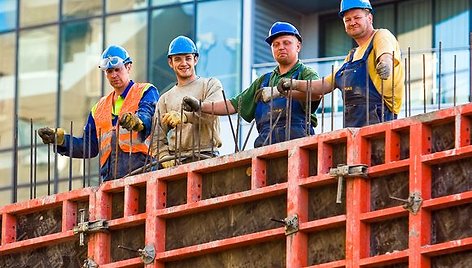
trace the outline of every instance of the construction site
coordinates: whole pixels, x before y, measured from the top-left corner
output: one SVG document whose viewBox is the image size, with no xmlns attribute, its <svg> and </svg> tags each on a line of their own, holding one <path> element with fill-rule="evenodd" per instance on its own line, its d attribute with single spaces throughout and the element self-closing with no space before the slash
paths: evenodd
<svg viewBox="0 0 472 268">
<path fill-rule="evenodd" d="M 11 120 L 12 127 L 0 126 L 0 176 L 0 200 L 0 267 L 16 268 L 35 267 L 100 268 L 139 267 L 174 268 L 213 267 L 250 268 L 269 267 L 346 268 L 369 267 L 402 268 L 472 268 L 472 0 L 458 0 L 445 12 L 448 1 L 432 0 L 386 1 L 371 1 L 381 17 L 395 13 L 395 27 L 400 43 L 409 42 L 401 49 L 405 75 L 401 111 L 396 119 L 362 127 L 346 127 L 346 98 L 341 89 L 324 95 L 316 112 L 318 122 L 313 135 L 255 148 L 250 145 L 257 134 L 253 122 L 243 122 L 240 115 L 221 116 L 223 143 L 218 156 L 164 168 L 150 158 L 143 169 L 130 170 L 123 178 L 102 181 L 98 158 L 73 159 L 57 153 L 57 143 L 41 144 L 37 130 L 46 124 L 67 127 L 68 134 L 85 135 L 81 128 L 90 105 L 106 92 L 106 81 L 96 69 L 96 63 L 87 56 L 87 68 L 79 75 L 85 82 L 67 80 L 79 57 L 103 47 L 105 40 L 88 40 L 87 49 L 66 47 L 59 41 L 59 54 L 70 49 L 77 52 L 73 57 L 58 56 L 58 70 L 24 72 L 20 67 L 22 60 L 15 52 L 15 70 L 0 66 L 0 87 L 14 89 L 0 99 L 1 120 Z M 223 1 L 232 8 L 241 8 L 241 22 L 259 11 L 256 23 L 272 12 L 269 1 L 231 0 L 157 4 L 152 1 L 136 1 L 125 11 L 103 0 L 78 6 L 90 12 L 103 4 L 103 14 L 84 19 L 132 14 L 137 11 L 148 12 L 147 23 L 151 24 L 157 18 L 165 20 L 161 9 L 178 9 L 174 16 L 187 8 L 214 4 L 213 13 Z M 294 1 L 287 18 L 299 18 L 302 32 L 314 29 L 301 22 L 313 22 L 316 9 L 324 9 L 315 18 L 328 21 L 315 24 L 320 29 L 337 16 L 339 4 L 323 4 L 319 1 Z M 264 56 L 246 62 L 243 55 L 237 71 L 228 76 L 238 76 L 238 80 L 221 80 L 229 97 L 234 96 L 231 86 L 246 86 L 257 77 L 273 69 L 275 65 Z M 316 36 L 307 34 L 308 42 L 321 38 L 318 55 L 301 54 L 302 60 L 315 69 L 323 79 L 342 64 L 345 56 L 332 56 L 321 42 L 332 37 L 320 30 Z M 431 48 L 422 46 L 425 30 L 420 24 L 410 31 L 398 30 L 402 16 L 399 11 L 424 9 L 431 6 L 434 23 Z M 137 78 L 156 79 L 157 88 L 172 78 L 163 69 L 161 56 L 136 69 Z M 41 28 L 43 24 L 22 26 L 18 17 L 15 27 L 9 28 L 2 23 L 0 10 L 0 40 L 17 41 L 10 49 L 20 51 L 21 33 Z M 20 89 L 52 78 L 57 82 L 57 88 L 23 96 Z M 149 31 L 137 20 L 124 17 L 106 23 L 136 29 L 133 33 Z M 257 25 L 245 25 L 241 31 L 242 37 L 250 31 L 251 38 L 258 38 Z M 58 25 L 66 23 L 67 0 L 62 1 Z M 204 45 L 205 37 L 198 34 L 200 57 L 209 56 Z M 37 4 L 17 2 L 15 11 L 33 9 Z M 197 71 L 203 73 L 214 70 L 211 64 L 203 62 Z M 237 54 L 247 50 L 250 39 L 240 43 Z M 454 26 L 461 36 L 451 40 L 449 32 Z M 289 8 L 290 1 L 278 0 L 275 6 Z M 132 50 L 140 44 L 121 38 Z M 74 98 L 75 105 L 65 104 L 63 98 Z M 257 54 L 258 44 L 253 44 L 251 51 Z M 147 57 L 137 53 L 137 62 Z M 49 4 L 37 5 L 50 11 Z M 152 120 L 157 123 L 161 116 L 156 115 Z M 68 35 L 60 30 L 59 38 Z M 110 36 L 119 36 L 110 29 Z M 53 94 L 57 98 L 50 105 Z"/>
</svg>

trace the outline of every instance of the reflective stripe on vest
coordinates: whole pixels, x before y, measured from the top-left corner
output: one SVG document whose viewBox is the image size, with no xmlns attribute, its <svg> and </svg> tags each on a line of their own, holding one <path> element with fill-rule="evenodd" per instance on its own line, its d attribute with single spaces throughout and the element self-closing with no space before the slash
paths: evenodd
<svg viewBox="0 0 472 268">
<path fill-rule="evenodd" d="M 101 98 L 97 104 L 95 110 L 92 114 L 97 128 L 97 137 L 100 141 L 100 165 L 103 166 L 111 154 L 111 143 L 113 132 L 117 130 L 112 124 L 112 111 L 114 92 L 114 90 L 107 95 Z M 132 136 L 133 147 L 130 146 L 130 132 L 123 128 L 120 128 L 118 143 L 121 150 L 125 152 L 142 153 L 147 154 L 149 144 L 149 140 L 141 141 L 136 131 L 133 131 Z M 130 89 L 123 102 L 119 115 L 121 117 L 122 114 L 129 112 L 134 113 L 138 110 L 138 106 L 144 92 L 152 85 L 148 83 L 134 83 Z"/>
</svg>

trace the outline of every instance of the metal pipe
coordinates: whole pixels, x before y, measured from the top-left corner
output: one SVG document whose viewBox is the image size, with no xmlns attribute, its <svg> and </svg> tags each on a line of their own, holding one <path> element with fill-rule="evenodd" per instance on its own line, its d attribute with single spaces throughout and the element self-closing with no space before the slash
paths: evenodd
<svg viewBox="0 0 472 268">
<path fill-rule="evenodd" d="M 334 73 L 334 65 L 332 65 L 331 68 L 331 131 L 335 130 L 334 129 L 334 78 L 335 80 Z"/>
<path fill-rule="evenodd" d="M 453 97 L 454 107 L 456 106 L 456 73 L 457 69 L 456 68 L 456 61 L 457 57 L 458 56 L 454 55 L 454 74 L 453 89 L 453 93 L 454 93 Z"/>
<path fill-rule="evenodd" d="M 439 60 L 438 65 L 439 63 L 438 78 L 438 110 L 442 109 L 441 108 L 441 79 L 442 69 L 441 71 L 442 63 L 441 65 L 442 59 L 442 43 L 443 42 L 439 41 L 439 56 L 438 54 L 439 59 L 437 60 Z"/>
<path fill-rule="evenodd" d="M 33 198 L 36 198 L 36 194 L 37 176 L 37 130 L 34 130 L 34 164 L 33 181 Z"/>
<path fill-rule="evenodd" d="M 213 157 L 214 153 L 214 125 L 215 123 L 214 118 L 215 120 L 214 115 L 215 117 L 214 112 L 214 102 L 211 103 L 212 109 L 212 113 L 211 130 L 211 154 Z M 201 107 L 200 108 L 201 110 Z"/>
<path fill-rule="evenodd" d="M 324 93 L 321 98 L 322 110 L 321 127 L 321 133 L 324 133 L 324 120 L 325 112 L 325 108 Z M 324 87 L 325 77 L 322 77 L 322 82 L 321 80 L 322 86 L 323 89 Z"/>
<path fill-rule="evenodd" d="M 144 165 L 143 166 L 142 173 L 146 172 L 146 170 L 145 168 L 147 164 L 148 160 L 150 157 L 151 152 L 151 148 L 153 147 L 154 134 L 156 127 L 156 126 L 159 127 L 157 124 L 157 122 L 158 122 L 156 117 L 153 117 L 152 121 L 152 125 L 150 133 L 150 145 L 149 145 L 145 159 Z M 152 157 L 151 160 L 152 162 Z M 158 152 L 157 153 L 158 155 Z"/>
<path fill-rule="evenodd" d="M 87 174 L 88 185 L 90 188 L 91 172 L 91 128 L 89 124 L 88 131 L 88 152 L 87 169 L 88 167 Z"/>
<path fill-rule="evenodd" d="M 98 133 L 98 180 L 99 186 L 102 182 L 101 173 L 101 161 L 100 163 L 101 157 L 101 140 L 102 136 L 101 129 L 100 127 L 98 130 L 99 135 Z"/>
<path fill-rule="evenodd" d="M 115 137 L 115 161 L 114 165 L 113 178 L 116 179 L 117 177 L 118 160 L 119 146 L 119 138 L 120 126 L 118 122 L 117 122 L 116 126 Z"/>
<path fill-rule="evenodd" d="M 182 157 L 182 140 L 183 122 L 183 106 L 181 106 L 180 109 L 180 116 L 181 120 L 179 136 L 179 141 L 178 154 L 178 158 L 176 161 L 176 166 L 177 164 L 177 160 L 179 165 Z M 178 126 L 177 124 L 176 129 L 177 131 Z"/>
<path fill-rule="evenodd" d="M 57 132 L 58 128 L 56 126 L 55 130 L 54 149 L 54 194 L 57 194 L 58 192 L 58 160 L 57 145 L 58 147 L 57 140 Z"/>
<path fill-rule="evenodd" d="M 408 117 L 408 100 L 407 102 L 408 98 L 408 81 L 406 78 L 404 82 L 405 90 L 405 117 Z M 408 60 L 409 59 L 405 58 L 405 73 L 409 72 L 408 71 L 407 66 Z"/>
<path fill-rule="evenodd" d="M 384 80 L 381 79 L 381 99 L 382 103 L 381 110 L 381 122 L 384 122 L 385 120 L 385 107 L 384 90 Z"/>
<path fill-rule="evenodd" d="M 51 151 L 50 144 L 46 145 L 48 146 L 48 155 L 47 168 L 48 166 L 47 170 L 47 174 L 48 190 L 48 195 L 50 195 L 50 181 L 51 177 L 50 170 L 50 163 Z"/>
<path fill-rule="evenodd" d="M 236 135 L 236 141 L 239 145 L 240 128 L 241 118 L 240 114 L 241 108 L 241 102 L 242 98 L 239 98 L 238 101 L 238 109 L 237 118 Z M 235 152 L 237 152 L 236 150 Z"/>
<path fill-rule="evenodd" d="M 159 108 L 157 111 L 158 115 L 157 120 L 157 153 L 157 160 L 159 160 L 160 146 L 160 140 L 161 122 L 161 116 Z M 156 167 L 156 170 L 159 170 L 159 163 Z"/>
<path fill-rule="evenodd" d="M 33 156 L 33 120 L 34 119 L 30 118 L 30 199 L 32 199 L 33 195 Z"/>
<path fill-rule="evenodd" d="M 392 54 L 392 112 L 393 118 L 391 119 L 394 119 L 395 111 L 395 51 L 393 51 Z"/>
<path fill-rule="evenodd" d="M 270 128 L 272 128 L 273 120 L 273 86 L 271 86 L 271 94 L 270 105 L 270 109 L 269 118 Z M 273 144 L 272 143 L 272 138 L 270 134 L 269 139 L 269 145 Z"/>
<path fill-rule="evenodd" d="M 369 114 L 370 103 L 369 84 L 369 69 L 367 63 L 366 65 L 366 121 L 367 125 L 370 125 L 370 112 Z"/>
<path fill-rule="evenodd" d="M 411 115 L 411 55 L 410 51 L 411 49 L 412 48 L 408 47 L 408 82 L 408 106 L 409 111 L 408 113 L 410 117 Z"/>
<path fill-rule="evenodd" d="M 199 108 L 198 125 L 198 160 L 201 160 L 200 154 L 201 152 L 201 122 L 202 122 L 201 118 L 202 114 L 201 111 L 202 101 L 200 98 L 199 103 Z M 238 114 L 238 119 L 239 117 L 239 112 Z"/>
<path fill-rule="evenodd" d="M 422 65 L 423 69 L 423 91 L 424 101 L 423 99 L 424 107 L 424 113 L 426 113 L 426 82 L 425 65 L 426 63 L 425 58 L 425 54 L 423 54 L 423 67 Z"/>
<path fill-rule="evenodd" d="M 292 100 L 293 96 L 292 94 L 292 90 L 289 90 L 288 95 L 288 101 L 287 105 L 288 111 L 285 112 L 288 112 L 286 120 L 287 121 L 286 128 L 286 141 L 290 140 L 291 138 L 291 132 L 292 124 L 291 126 L 292 119 L 291 121 L 292 109 Z M 291 84 L 293 83 L 293 79 L 291 77 Z M 292 88 L 292 85 L 291 86 Z"/>
<path fill-rule="evenodd" d="M 244 143 L 242 150 L 243 151 L 245 150 L 247 143 L 249 139 L 251 133 L 255 124 L 255 120 L 254 119 L 251 123 L 251 125 L 245 140 Z"/>
<path fill-rule="evenodd" d="M 310 79 L 309 85 L 308 106 L 308 125 L 306 126 L 308 133 L 307 137 L 308 136 L 311 136 L 311 124 L 312 106 L 312 94 L 311 90 L 312 86 L 312 79 Z"/>
<path fill-rule="evenodd" d="M 72 173 L 73 169 L 72 167 L 73 163 L 72 159 L 73 161 L 73 121 L 70 121 L 70 127 L 69 152 L 69 171 L 68 186 L 68 190 L 71 191 L 72 189 Z"/>
<path fill-rule="evenodd" d="M 128 155 L 128 173 L 132 172 L 131 171 L 131 161 L 133 145 L 133 140 L 132 138 L 133 132 L 132 128 L 129 132 L 130 137 L 129 135 L 130 149 Z"/>
<path fill-rule="evenodd" d="M 237 143 L 237 139 L 235 135 L 234 128 L 231 120 L 231 116 L 230 115 L 228 106 L 226 96 L 224 90 L 222 90 L 223 99 L 225 104 L 227 114 L 231 129 L 233 136 L 233 137 L 235 144 L 235 150 L 236 152 L 239 151 Z M 239 111 L 238 112 L 239 114 Z"/>
</svg>

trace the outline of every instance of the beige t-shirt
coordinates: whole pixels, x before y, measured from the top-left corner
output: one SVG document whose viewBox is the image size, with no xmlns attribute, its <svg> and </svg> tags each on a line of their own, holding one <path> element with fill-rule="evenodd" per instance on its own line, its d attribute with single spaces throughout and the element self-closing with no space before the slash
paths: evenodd
<svg viewBox="0 0 472 268">
<path fill-rule="evenodd" d="M 174 155 L 180 149 L 181 156 L 190 156 L 194 152 L 198 152 L 198 145 L 200 141 L 200 151 L 211 151 L 212 145 L 211 139 L 213 135 L 213 142 L 214 152 L 221 145 L 219 121 L 218 116 L 202 113 L 199 120 L 199 113 L 184 112 L 187 117 L 188 122 L 178 126 L 175 128 L 171 128 L 166 125 L 160 125 L 160 129 L 159 133 L 155 132 L 155 139 L 159 139 L 159 151 L 158 156 L 160 161 L 167 156 Z M 222 92 L 223 88 L 221 82 L 215 78 L 204 78 L 200 77 L 186 85 L 182 86 L 176 85 L 160 97 L 158 102 L 155 116 L 157 116 L 159 111 L 161 118 L 166 113 L 172 111 L 176 111 L 180 114 L 183 96 L 191 96 L 208 103 L 221 101 L 223 98 Z M 175 135 L 177 131 L 177 148 L 175 148 Z M 157 147 L 153 148 L 153 155 L 156 155 Z"/>
</svg>

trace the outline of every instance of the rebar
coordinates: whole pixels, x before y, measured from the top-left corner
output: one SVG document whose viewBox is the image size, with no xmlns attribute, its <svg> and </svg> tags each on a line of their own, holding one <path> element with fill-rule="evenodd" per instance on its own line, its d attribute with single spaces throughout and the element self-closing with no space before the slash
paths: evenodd
<svg viewBox="0 0 472 268">
<path fill-rule="evenodd" d="M 33 181 L 33 198 L 36 198 L 36 194 L 37 176 L 37 130 L 34 130 L 34 164 Z"/>
<path fill-rule="evenodd" d="M 322 94 L 321 99 L 322 109 L 321 114 L 322 112 L 321 123 L 321 133 L 324 133 L 324 125 L 325 109 L 325 101 L 324 94 Z M 322 87 L 323 90 L 324 88 L 325 76 L 324 78 L 323 76 L 321 81 Z"/>
<path fill-rule="evenodd" d="M 270 107 L 269 120 L 270 128 L 272 128 L 273 120 L 273 86 L 271 86 L 271 92 Z M 269 145 L 273 144 L 272 143 L 272 138 L 270 134 L 269 141 Z"/>
<path fill-rule="evenodd" d="M 33 120 L 31 117 L 30 122 L 30 199 L 32 199 L 33 195 L 33 133 Z"/>
<path fill-rule="evenodd" d="M 307 127 L 308 135 L 306 136 L 311 136 L 311 124 L 312 106 L 312 91 L 311 93 L 312 85 L 312 79 L 310 79 L 309 86 L 309 90 L 308 88 L 309 93 L 308 98 L 308 125 L 305 127 Z"/>
<path fill-rule="evenodd" d="M 153 117 L 151 121 L 151 125 L 152 125 L 150 133 L 150 142 L 149 146 L 147 150 L 147 154 L 146 154 L 144 163 L 142 171 L 142 173 L 146 172 L 146 169 L 144 168 L 147 164 L 148 160 L 150 157 L 151 152 L 151 148 L 153 147 L 154 134 L 156 127 L 160 127 L 157 124 L 157 118 L 155 117 Z M 157 153 L 158 155 L 158 152 Z"/>
<path fill-rule="evenodd" d="M 46 145 L 48 146 L 48 155 L 47 159 L 48 157 L 47 165 L 48 169 L 47 167 L 47 176 L 48 188 L 47 186 L 48 190 L 48 194 L 49 196 L 51 192 L 50 191 L 51 174 L 50 173 L 50 162 L 51 152 L 51 148 L 50 144 Z"/>
<path fill-rule="evenodd" d="M 308 104 L 309 100 L 308 96 L 309 92 L 309 80 L 306 80 L 306 84 L 305 99 L 305 123 L 304 121 L 305 127 L 305 136 L 308 136 L 309 132 L 308 123 L 308 113 L 309 115 L 308 108 Z"/>
<path fill-rule="evenodd" d="M 292 90 L 289 90 L 288 94 L 288 98 L 286 107 L 286 137 L 285 141 L 286 141 L 290 140 L 291 136 L 291 127 L 292 127 L 291 123 L 292 105 Z M 290 87 L 292 88 L 293 79 L 291 77 L 290 84 L 291 82 L 291 86 Z"/>
<path fill-rule="evenodd" d="M 441 84 L 442 69 L 441 71 L 442 65 L 442 43 L 443 42 L 439 41 L 439 45 L 438 64 L 439 65 L 438 70 L 438 110 L 442 109 L 441 108 L 441 88 L 442 82 Z"/>
<path fill-rule="evenodd" d="M 395 113 L 395 51 L 393 51 L 392 54 L 392 120 L 394 119 Z"/>
<path fill-rule="evenodd" d="M 161 123 L 161 116 L 159 108 L 157 111 L 158 114 L 157 119 L 157 146 L 156 150 L 157 160 L 159 160 L 160 150 L 160 141 Z M 159 170 L 159 165 L 158 166 L 157 164 L 156 169 Z"/>
<path fill-rule="evenodd" d="M 132 128 L 129 132 L 129 137 L 130 149 L 128 153 L 128 173 L 132 172 L 131 171 L 131 163 L 132 153 L 133 145 L 133 141 L 132 134 L 133 136 L 133 131 Z"/>
<path fill-rule="evenodd" d="M 88 187 L 90 187 L 91 173 L 91 127 L 89 123 L 88 128 L 88 148 L 87 156 L 88 154 L 87 163 L 87 183 Z"/>
<path fill-rule="evenodd" d="M 385 106 L 384 89 L 384 80 L 381 79 L 381 103 L 382 101 L 381 108 L 381 122 L 384 122 L 385 120 Z"/>
<path fill-rule="evenodd" d="M 98 180 L 99 186 L 102 182 L 101 171 L 101 147 L 102 135 L 101 128 L 99 128 L 98 131 L 99 135 L 98 133 Z"/>
<path fill-rule="evenodd" d="M 68 186 L 68 190 L 71 191 L 72 189 L 72 173 L 73 169 L 72 167 L 73 163 L 72 159 L 73 161 L 73 121 L 71 121 L 70 124 L 70 129 L 69 154 L 69 171 Z"/>
<path fill-rule="evenodd" d="M 365 73 L 366 71 L 366 95 L 365 93 L 366 99 L 366 124 L 369 125 L 370 125 L 370 115 L 369 111 L 370 107 L 370 94 L 369 89 L 370 85 L 369 72 L 369 70 L 367 63 L 365 66 L 366 68 Z"/>
<path fill-rule="evenodd" d="M 229 111 L 229 108 L 227 102 L 226 96 L 224 90 L 220 91 L 222 92 L 223 98 L 225 105 L 228 118 L 228 119 L 231 129 L 232 132 L 235 145 L 235 150 L 236 152 L 239 151 L 237 141 L 237 139 L 235 135 L 234 129 L 231 118 Z M 238 112 L 239 114 L 239 111 Z"/>
<path fill-rule="evenodd" d="M 183 123 L 183 107 L 181 104 L 180 111 L 180 116 L 181 122 L 180 126 L 179 139 L 178 153 L 178 157 L 176 160 L 176 165 L 180 164 L 180 162 L 182 158 L 182 141 Z M 176 131 L 177 129 L 179 125 L 177 125 L 176 127 Z"/>
<path fill-rule="evenodd" d="M 214 127 L 215 121 L 214 106 L 214 102 L 212 102 L 211 105 L 212 109 L 212 113 L 211 130 L 211 154 L 213 157 L 214 153 L 214 131 L 215 125 Z M 201 110 L 201 107 L 200 108 Z"/>
<path fill-rule="evenodd" d="M 408 113 L 410 117 L 411 115 L 411 55 L 410 51 L 411 49 L 412 48 L 408 47 L 408 74 L 407 72 L 408 80 Z"/>
<path fill-rule="evenodd" d="M 423 67 L 422 65 L 423 69 L 423 95 L 424 113 L 426 113 L 426 81 L 425 64 L 426 66 L 425 54 L 423 54 Z"/>
<path fill-rule="evenodd" d="M 255 120 L 254 119 L 251 123 L 251 125 L 245 140 L 241 151 L 244 151 L 246 147 L 248 141 L 252 131 L 255 124 Z"/>
<path fill-rule="evenodd" d="M 58 192 L 58 160 L 57 145 L 58 147 L 57 140 L 57 132 L 58 128 L 56 126 L 54 137 L 55 135 L 54 144 L 54 194 L 57 194 Z"/>
<path fill-rule="evenodd" d="M 456 87 L 456 70 L 457 72 L 456 65 L 456 61 L 457 57 L 458 56 L 454 55 L 454 73 L 453 78 L 454 76 L 453 87 L 453 95 L 454 93 L 453 97 L 454 107 L 456 106 L 456 92 L 457 94 Z"/>
<path fill-rule="evenodd" d="M 82 178 L 82 188 L 85 188 L 86 184 L 86 130 L 84 129 L 82 141 Z"/>
<path fill-rule="evenodd" d="M 202 121 L 201 118 L 202 114 L 201 111 L 202 101 L 200 98 L 199 103 L 198 121 L 198 133 L 197 138 L 198 136 L 198 160 L 201 160 L 200 154 L 201 152 L 201 125 Z M 238 114 L 238 119 L 239 117 L 239 112 Z M 238 124 L 239 126 L 239 121 Z"/>
<path fill-rule="evenodd" d="M 331 68 L 331 131 L 335 130 L 334 129 L 334 78 L 335 80 L 334 73 L 334 65 L 332 65 Z"/>
<path fill-rule="evenodd" d="M 405 90 L 405 117 L 408 117 L 408 86 L 408 82 L 407 77 L 404 82 Z M 408 67 L 407 63 L 408 59 L 406 57 L 405 59 L 405 73 L 409 72 L 408 71 Z"/>
<path fill-rule="evenodd" d="M 192 140 L 191 138 L 192 143 L 191 146 L 192 154 L 191 158 L 192 156 L 192 162 L 195 161 L 195 128 L 193 124 L 191 126 L 191 133 L 192 137 L 191 135 Z M 192 117 L 195 118 L 195 112 L 192 112 Z"/>
<path fill-rule="evenodd" d="M 117 177 L 118 162 L 119 144 L 120 126 L 118 122 L 116 124 L 115 141 L 115 161 L 114 165 L 113 178 L 116 179 Z"/>
</svg>

